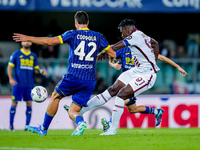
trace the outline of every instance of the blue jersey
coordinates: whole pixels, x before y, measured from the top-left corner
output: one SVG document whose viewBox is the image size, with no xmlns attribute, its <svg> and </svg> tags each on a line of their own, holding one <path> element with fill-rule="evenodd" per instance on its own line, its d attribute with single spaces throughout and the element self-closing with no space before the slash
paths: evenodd
<svg viewBox="0 0 200 150">
<path fill-rule="evenodd" d="M 130 69 L 135 66 L 134 63 L 133 59 L 132 58 L 131 51 L 128 47 L 124 47 L 126 48 L 123 48 L 114 52 L 116 52 L 116 59 L 121 59 L 121 61 L 123 72 Z"/>
<path fill-rule="evenodd" d="M 10 66 L 14 67 L 14 79 L 17 83 L 17 85 L 15 86 L 22 87 L 33 88 L 34 86 L 34 69 L 39 69 L 37 58 L 36 54 L 30 51 L 31 52 L 25 52 L 22 47 L 21 49 L 17 50 L 11 55 L 9 63 Z"/>
<path fill-rule="evenodd" d="M 64 33 L 60 36 L 59 37 L 61 43 L 68 43 L 69 45 L 69 64 L 67 74 L 70 74 L 82 80 L 88 80 L 92 81 L 96 80 L 95 71 L 95 65 L 97 57 L 99 50 L 103 49 L 107 50 L 110 46 L 108 42 L 104 36 L 101 33 L 90 30 L 87 28 L 83 28 L 85 29 L 77 30 L 70 30 Z"/>
</svg>

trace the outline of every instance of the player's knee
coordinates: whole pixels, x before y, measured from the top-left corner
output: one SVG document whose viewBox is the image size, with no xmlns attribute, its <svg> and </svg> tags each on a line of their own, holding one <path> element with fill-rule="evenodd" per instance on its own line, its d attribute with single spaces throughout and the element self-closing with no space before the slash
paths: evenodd
<svg viewBox="0 0 200 150">
<path fill-rule="evenodd" d="M 125 100 L 129 98 L 129 94 L 127 93 L 125 89 L 120 89 L 118 93 L 117 94 L 118 98 L 119 96 L 120 98 Z"/>
<path fill-rule="evenodd" d="M 118 89 L 114 88 L 114 86 L 110 86 L 108 89 L 108 91 L 112 97 L 114 96 L 118 93 Z"/>
</svg>

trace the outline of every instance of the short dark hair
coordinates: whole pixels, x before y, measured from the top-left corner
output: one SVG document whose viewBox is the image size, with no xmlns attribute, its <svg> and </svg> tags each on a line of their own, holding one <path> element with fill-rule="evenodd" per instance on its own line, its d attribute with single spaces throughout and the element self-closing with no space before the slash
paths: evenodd
<svg viewBox="0 0 200 150">
<path fill-rule="evenodd" d="M 84 11 L 77 11 L 74 17 L 74 19 L 76 19 L 79 24 L 87 24 L 89 19 L 89 18 L 88 14 Z"/>
<path fill-rule="evenodd" d="M 118 26 L 118 28 L 122 27 L 123 28 L 129 26 L 135 26 L 136 25 L 136 21 L 132 19 L 123 19 L 122 21 Z"/>
</svg>

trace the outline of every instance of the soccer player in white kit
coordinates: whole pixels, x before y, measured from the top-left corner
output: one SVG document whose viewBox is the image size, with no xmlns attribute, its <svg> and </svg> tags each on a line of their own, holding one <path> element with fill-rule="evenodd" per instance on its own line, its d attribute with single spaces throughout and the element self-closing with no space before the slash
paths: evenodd
<svg viewBox="0 0 200 150">
<path fill-rule="evenodd" d="M 154 84 L 156 80 L 156 74 L 159 69 L 156 63 L 158 52 L 154 52 L 153 48 L 151 47 L 152 39 L 141 31 L 137 30 L 135 26 L 135 21 L 130 19 L 124 19 L 119 25 L 120 32 L 122 33 L 122 38 L 123 36 L 124 40 L 120 41 L 111 47 L 115 50 L 120 49 L 127 46 L 131 49 L 132 58 L 133 58 L 135 65 L 135 67 L 125 72 L 120 75 L 116 82 L 120 82 L 115 86 L 120 85 L 124 85 L 119 91 L 117 94 L 115 101 L 115 105 L 112 114 L 112 123 L 110 127 L 106 132 L 102 133 L 102 135 L 113 135 L 118 134 L 116 130 L 118 126 L 122 113 L 123 115 L 124 107 L 124 101 L 129 98 L 134 97 L 135 97 L 141 93 L 151 88 Z M 161 109 L 159 110 L 162 112 L 157 112 L 163 114 L 163 110 Z"/>
</svg>

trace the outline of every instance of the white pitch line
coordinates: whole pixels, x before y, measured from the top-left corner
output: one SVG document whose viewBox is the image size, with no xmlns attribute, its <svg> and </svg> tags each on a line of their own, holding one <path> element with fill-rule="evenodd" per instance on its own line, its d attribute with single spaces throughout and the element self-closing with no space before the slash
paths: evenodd
<svg viewBox="0 0 200 150">
<path fill-rule="evenodd" d="M 19 147 L 0 147 L 1 150 L 73 150 L 71 149 L 63 149 L 49 148 L 33 148 L 25 147 L 27 148 Z"/>
</svg>

